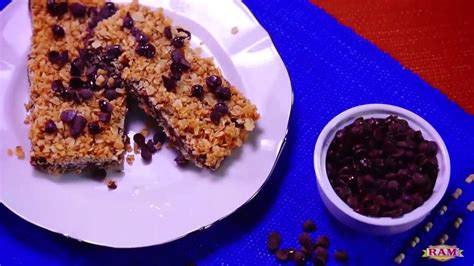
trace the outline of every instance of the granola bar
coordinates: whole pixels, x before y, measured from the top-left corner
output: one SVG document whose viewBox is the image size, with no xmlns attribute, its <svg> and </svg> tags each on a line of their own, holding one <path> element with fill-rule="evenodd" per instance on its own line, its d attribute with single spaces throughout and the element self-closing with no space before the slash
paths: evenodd
<svg viewBox="0 0 474 266">
<path fill-rule="evenodd" d="M 119 60 L 122 65 L 122 79 L 126 82 L 128 92 L 138 100 L 140 107 L 163 127 L 170 141 L 187 160 L 191 160 L 198 166 L 215 170 L 219 167 L 223 159 L 231 154 L 232 150 L 242 145 L 248 135 L 254 128 L 259 116 L 255 106 L 224 78 L 211 58 L 201 58 L 196 50 L 189 47 L 190 32 L 184 29 L 173 27 L 170 20 L 165 16 L 162 9 L 153 10 L 135 3 L 121 7 L 114 15 L 98 24 L 88 42 L 89 47 L 102 48 L 119 43 L 123 50 Z"/>
<path fill-rule="evenodd" d="M 53 173 L 80 171 L 88 167 L 104 167 L 122 164 L 124 155 L 124 121 L 126 110 L 126 93 L 120 78 L 119 68 L 113 65 L 121 52 L 120 47 L 104 47 L 104 49 L 84 49 L 84 39 L 91 35 L 94 27 L 102 20 L 112 16 L 117 10 L 113 3 L 105 3 L 100 0 L 84 0 L 79 3 L 75 1 L 33 0 L 30 4 L 33 32 L 31 48 L 28 60 L 28 76 L 30 84 L 30 101 L 28 105 L 30 129 L 29 136 L 31 142 L 30 163 L 38 169 Z"/>
</svg>

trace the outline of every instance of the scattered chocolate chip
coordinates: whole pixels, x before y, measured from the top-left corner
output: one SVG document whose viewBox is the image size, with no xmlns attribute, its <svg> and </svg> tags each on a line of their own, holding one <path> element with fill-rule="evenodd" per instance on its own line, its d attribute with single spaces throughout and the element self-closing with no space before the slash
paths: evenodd
<svg viewBox="0 0 474 266">
<path fill-rule="evenodd" d="M 184 47 L 184 43 L 185 37 L 174 37 L 172 40 L 171 44 L 176 48 L 180 49 L 180 48 Z"/>
<path fill-rule="evenodd" d="M 69 59 L 67 51 L 60 52 L 56 51 L 50 51 L 48 54 L 48 60 L 53 64 L 55 64 L 61 67 L 67 63 Z"/>
<path fill-rule="evenodd" d="M 187 61 L 183 53 L 180 49 L 174 49 L 171 53 L 171 57 L 173 62 L 170 68 L 172 72 L 179 72 L 179 73 L 187 71 L 191 68 L 191 64 Z"/>
<path fill-rule="evenodd" d="M 328 250 L 326 248 L 318 246 L 315 250 L 315 255 L 326 263 L 328 260 Z"/>
<path fill-rule="evenodd" d="M 142 44 L 147 44 L 149 40 L 147 36 L 142 32 L 138 30 L 136 30 L 134 35 L 135 39 L 138 43 L 144 45 Z"/>
<path fill-rule="evenodd" d="M 81 78 L 77 77 L 71 77 L 71 79 L 69 81 L 69 86 L 73 89 L 79 89 L 83 87 L 84 85 L 84 83 Z"/>
<path fill-rule="evenodd" d="M 202 86 L 200 85 L 195 85 L 193 86 L 192 86 L 191 90 L 191 94 L 194 98 L 195 97 L 199 99 L 202 99 L 204 95 L 204 90 Z"/>
<path fill-rule="evenodd" d="M 45 124 L 45 129 L 44 129 L 46 133 L 51 134 L 56 132 L 57 131 L 57 127 L 53 120 L 48 120 Z"/>
<path fill-rule="evenodd" d="M 52 26 L 52 32 L 54 37 L 59 38 L 63 38 L 65 36 L 65 32 L 63 28 L 59 25 L 56 24 Z"/>
<path fill-rule="evenodd" d="M 62 111 L 60 115 L 60 120 L 65 123 L 72 123 L 75 118 L 77 114 L 77 112 L 73 110 L 64 110 L 66 111 Z"/>
<path fill-rule="evenodd" d="M 148 142 L 146 144 L 146 148 L 149 152 L 153 154 L 156 153 L 157 150 L 153 141 L 152 140 L 148 140 Z"/>
<path fill-rule="evenodd" d="M 327 236 L 321 235 L 323 236 L 319 236 L 316 240 L 315 246 L 318 247 L 322 247 L 327 249 L 329 246 L 329 238 Z"/>
<path fill-rule="evenodd" d="M 141 156 L 143 160 L 147 162 L 151 161 L 152 157 L 152 156 L 151 152 L 146 149 L 142 149 L 141 152 Z"/>
<path fill-rule="evenodd" d="M 162 78 L 164 86 L 167 90 L 168 91 L 174 91 L 176 87 L 177 84 L 175 79 L 172 79 L 163 75 L 162 74 Z"/>
<path fill-rule="evenodd" d="M 109 122 L 111 119 L 111 113 L 101 112 L 100 112 L 98 116 L 99 117 L 99 121 L 104 122 Z"/>
<path fill-rule="evenodd" d="M 191 38 L 191 34 L 190 32 L 186 30 L 181 28 L 177 28 L 177 31 L 181 33 L 183 33 L 187 36 L 184 37 L 187 38 L 189 41 Z"/>
<path fill-rule="evenodd" d="M 222 85 L 222 81 L 221 78 L 215 75 L 212 75 L 206 78 L 206 84 L 211 91 L 213 91 L 218 87 Z"/>
<path fill-rule="evenodd" d="M 104 94 L 105 98 L 106 98 L 110 101 L 111 101 L 117 98 L 118 96 L 118 94 L 115 89 L 107 89 L 109 90 L 105 90 Z"/>
<path fill-rule="evenodd" d="M 186 159 L 184 155 L 180 154 L 175 158 L 175 161 L 177 165 L 182 167 L 187 165 L 189 161 Z"/>
<path fill-rule="evenodd" d="M 104 6 L 100 9 L 98 16 L 100 17 L 100 20 L 106 19 L 115 14 L 116 10 L 115 4 L 112 2 L 106 2 Z"/>
<path fill-rule="evenodd" d="M 275 253 L 275 257 L 280 261 L 285 262 L 289 259 L 289 253 L 287 249 L 277 249 Z"/>
<path fill-rule="evenodd" d="M 170 40 L 172 39 L 172 35 L 171 28 L 168 26 L 167 25 L 164 29 L 164 35 L 166 39 Z"/>
<path fill-rule="evenodd" d="M 279 248 L 281 241 L 281 235 L 277 232 L 272 232 L 268 235 L 267 240 L 267 246 L 269 250 L 274 252 L 275 251 Z"/>
<path fill-rule="evenodd" d="M 108 189 L 111 190 L 115 190 L 117 187 L 117 185 L 115 181 L 111 180 L 109 180 L 107 184 Z"/>
<path fill-rule="evenodd" d="M 293 261 L 298 265 L 304 265 L 306 261 L 306 257 L 304 253 L 300 251 L 296 251 L 293 256 Z"/>
<path fill-rule="evenodd" d="M 79 3 L 75 2 L 75 3 L 70 4 L 69 8 L 73 16 L 77 18 L 80 18 L 85 16 L 87 11 L 87 7 Z"/>
<path fill-rule="evenodd" d="M 227 87 L 217 87 L 216 89 L 215 87 L 214 93 L 217 99 L 228 101 L 226 100 L 230 100 L 231 97 L 231 93 L 229 88 Z"/>
<path fill-rule="evenodd" d="M 134 142 L 138 144 L 140 147 L 145 145 L 145 139 L 144 135 L 143 135 L 140 133 L 136 133 L 133 137 Z"/>
<path fill-rule="evenodd" d="M 346 252 L 347 251 L 340 250 L 336 250 L 334 254 L 335 260 L 339 262 L 347 262 L 349 258 Z"/>
<path fill-rule="evenodd" d="M 129 12 L 127 12 L 123 20 L 123 27 L 129 29 L 133 28 L 134 24 L 134 21 L 132 17 L 131 17 Z"/>
<path fill-rule="evenodd" d="M 111 104 L 108 101 L 104 100 L 99 100 L 98 105 L 99 103 L 99 107 L 101 111 L 107 113 L 111 113 L 113 108 Z"/>
<path fill-rule="evenodd" d="M 308 233 L 301 233 L 298 238 L 298 240 L 299 244 L 307 250 L 311 250 L 312 243 L 311 242 L 311 238 Z"/>
<path fill-rule="evenodd" d="M 87 123 L 87 121 L 84 117 L 80 115 L 76 115 L 74 119 L 70 129 L 70 133 L 72 137 L 76 138 L 80 136 Z"/>
<path fill-rule="evenodd" d="M 93 122 L 88 124 L 88 130 L 90 134 L 94 135 L 99 134 L 102 130 L 98 122 Z"/>
<path fill-rule="evenodd" d="M 311 220 L 306 220 L 303 224 L 303 228 L 304 232 L 313 232 L 317 230 L 317 227 L 315 223 Z"/>
</svg>

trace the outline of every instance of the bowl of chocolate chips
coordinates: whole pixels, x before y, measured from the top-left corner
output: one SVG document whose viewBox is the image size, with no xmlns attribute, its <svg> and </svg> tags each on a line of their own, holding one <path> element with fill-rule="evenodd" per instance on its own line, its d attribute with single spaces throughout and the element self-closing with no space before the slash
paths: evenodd
<svg viewBox="0 0 474 266">
<path fill-rule="evenodd" d="M 318 188 L 323 202 L 331 213 L 342 223 L 357 230 L 382 235 L 399 233 L 410 229 L 422 221 L 439 202 L 445 193 L 450 179 L 450 159 L 444 142 L 436 130 L 424 119 L 412 112 L 396 106 L 381 104 L 369 104 L 355 107 L 345 111 L 333 118 L 321 132 L 316 143 L 314 154 L 314 164 Z"/>
</svg>

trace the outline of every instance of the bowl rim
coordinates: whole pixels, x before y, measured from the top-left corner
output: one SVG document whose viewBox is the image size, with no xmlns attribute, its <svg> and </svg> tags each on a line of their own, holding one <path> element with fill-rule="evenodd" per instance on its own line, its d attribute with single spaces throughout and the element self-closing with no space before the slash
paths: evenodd
<svg viewBox="0 0 474 266">
<path fill-rule="evenodd" d="M 385 104 L 363 104 L 346 110 L 336 116 L 328 122 L 319 135 L 315 147 L 313 156 L 315 173 L 320 193 L 324 193 L 328 200 L 338 209 L 346 215 L 353 219 L 366 224 L 381 226 L 395 226 L 409 224 L 427 215 L 440 202 L 446 191 L 449 183 L 450 175 L 450 158 L 445 143 L 439 134 L 430 123 L 418 115 L 411 111 L 397 106 Z M 375 115 L 384 113 L 382 111 L 396 115 L 402 115 L 409 123 L 414 122 L 419 125 L 433 137 L 430 141 L 435 141 L 438 145 L 439 163 L 444 165 L 444 171 L 441 173 L 441 167 L 431 196 L 420 206 L 408 213 L 396 218 L 386 217 L 371 217 L 360 214 L 356 212 L 345 203 L 335 192 L 329 181 L 326 170 L 326 159 L 327 149 L 323 152 L 323 148 L 326 143 L 332 141 L 332 138 L 328 141 L 329 134 L 343 128 L 340 124 L 345 120 L 353 121 L 357 117 L 366 117 L 371 114 Z M 367 113 L 364 115 L 357 115 L 361 113 Z"/>
</svg>

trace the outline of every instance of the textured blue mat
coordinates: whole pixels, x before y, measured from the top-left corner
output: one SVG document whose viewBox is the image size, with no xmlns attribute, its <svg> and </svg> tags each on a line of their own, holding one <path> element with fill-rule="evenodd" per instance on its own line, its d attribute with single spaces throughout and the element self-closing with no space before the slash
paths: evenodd
<svg viewBox="0 0 474 266">
<path fill-rule="evenodd" d="M 401 251 L 407 249 L 404 265 L 438 265 L 421 258 L 421 249 L 437 242 L 438 238 L 459 214 L 464 215 L 464 223 L 456 234 L 452 235 L 447 243 L 457 245 L 464 250 L 464 258 L 458 258 L 442 265 L 474 265 L 474 233 L 467 225 L 473 225 L 473 217 L 465 211 L 465 205 L 474 198 L 474 183 L 468 187 L 463 180 L 470 173 L 474 173 L 474 117 L 468 115 L 443 95 L 407 70 L 394 60 L 319 9 L 304 1 L 277 0 L 273 1 L 247 0 L 246 4 L 271 35 L 289 71 L 295 95 L 295 103 L 290 125 L 288 143 L 277 168 L 269 183 L 251 203 L 227 219 L 206 230 L 166 245 L 132 250 L 119 250 L 95 246 L 71 240 L 29 224 L 13 214 L 4 207 L 0 205 L 0 265 L 180 265 L 187 260 L 194 261 L 201 265 L 276 265 L 276 260 L 266 250 L 265 242 L 268 231 L 277 230 L 283 232 L 283 246 L 296 246 L 302 222 L 308 218 L 315 219 L 319 228 L 316 234 L 328 234 L 331 240 L 331 253 L 336 249 L 346 249 L 350 257 L 349 265 L 392 265 L 394 257 Z M 347 108 L 366 103 L 389 103 L 412 110 L 428 120 L 444 138 L 451 156 L 452 178 L 448 193 L 461 186 L 464 192 L 444 216 L 433 215 L 434 228 L 428 234 L 421 233 L 421 243 L 414 249 L 408 249 L 407 242 L 422 229 L 417 228 L 406 233 L 390 237 L 372 237 L 349 230 L 333 219 L 323 206 L 316 188 L 312 161 L 313 147 L 319 132 L 331 118 Z M 338 265 L 332 257 L 328 265 Z M 8 2 L 0 0 L 0 8 Z"/>
</svg>

